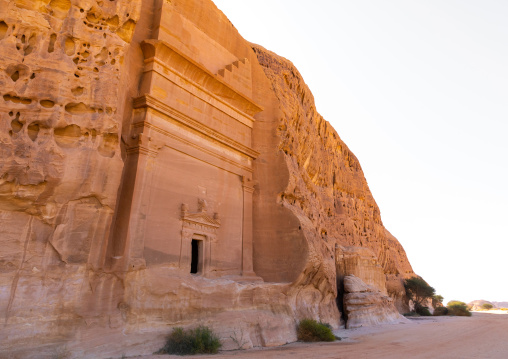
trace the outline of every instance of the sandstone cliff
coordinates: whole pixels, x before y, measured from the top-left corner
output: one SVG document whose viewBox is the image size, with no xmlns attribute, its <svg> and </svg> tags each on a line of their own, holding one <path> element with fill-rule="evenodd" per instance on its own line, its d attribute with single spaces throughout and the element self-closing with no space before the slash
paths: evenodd
<svg viewBox="0 0 508 359">
<path fill-rule="evenodd" d="M 252 46 L 278 100 L 279 112 L 274 124 L 277 140 L 277 148 L 271 151 L 282 151 L 289 174 L 287 183 L 277 196 L 278 203 L 291 211 L 300 221 L 299 230 L 303 232 L 313 256 L 317 256 L 325 271 L 335 272 L 335 265 L 343 275 L 354 274 L 355 269 L 342 266 L 342 258 L 335 255 L 337 246 L 350 246 L 368 249 L 373 253 L 368 256 L 382 267 L 382 271 L 372 283 L 383 291 L 387 291 L 396 300 L 399 307 L 403 307 L 403 289 L 401 279 L 414 274 L 404 250 L 398 241 L 383 226 L 379 209 L 369 189 L 359 162 L 329 123 L 320 116 L 315 107 L 313 96 L 298 71 L 291 62 L 272 53 L 257 45 Z"/>
<path fill-rule="evenodd" d="M 317 113 L 312 95 L 297 70 L 289 61 L 245 40 L 210 0 L 137 1 L 55 0 L 0 0 L 0 311 L 3 319 L 1 356 L 48 358 L 61 353 L 78 358 L 99 358 L 152 352 L 160 347 L 171 326 L 210 325 L 219 333 L 227 348 L 235 348 L 235 337 L 248 347 L 277 345 L 296 340 L 295 325 L 300 318 L 312 317 L 339 327 L 344 306 L 344 278 L 352 274 L 382 293 L 371 300 L 378 309 L 363 315 L 365 323 L 393 317 L 393 303 L 382 295 L 389 294 L 400 311 L 406 304 L 401 280 L 413 272 L 401 245 L 385 228 L 358 161 L 331 126 Z M 192 256 L 190 240 L 208 242 L 207 275 L 191 275 L 183 263 Z M 196 231 L 197 239 L 185 237 L 182 223 L 196 217 L 223 237 L 202 239 L 206 231 Z M 193 176 L 194 156 L 213 164 L 198 181 Z M 149 72 L 159 71 L 165 85 L 145 76 Z M 181 97 L 180 93 L 195 92 L 191 100 Z M 235 227 L 240 212 L 243 226 Z M 188 245 L 167 245 L 170 240 Z M 228 130 L 227 120 L 237 126 Z"/>
<path fill-rule="evenodd" d="M 402 323 L 409 321 L 400 314 L 392 304 L 392 299 L 375 287 L 364 283 L 361 279 L 353 275 L 344 276 L 344 307 L 345 315 L 347 319 L 346 328 L 355 328 L 383 323 Z"/>
<path fill-rule="evenodd" d="M 104 257 L 123 167 L 120 144 L 120 137 L 127 93 L 133 80 L 128 69 L 133 56 L 128 55 L 136 23 L 140 17 L 141 3 L 121 0 L 110 2 L 55 0 L 49 1 L 1 0 L 0 5 L 0 236 L 0 311 L 2 315 L 2 357 L 13 355 L 32 337 L 36 338 L 32 344 L 35 349 L 42 344 L 66 342 L 74 336 L 77 327 L 98 321 L 107 322 L 111 319 L 100 315 L 104 308 L 115 306 L 118 300 L 112 298 L 115 288 L 122 287 L 117 276 L 99 270 Z"/>
</svg>

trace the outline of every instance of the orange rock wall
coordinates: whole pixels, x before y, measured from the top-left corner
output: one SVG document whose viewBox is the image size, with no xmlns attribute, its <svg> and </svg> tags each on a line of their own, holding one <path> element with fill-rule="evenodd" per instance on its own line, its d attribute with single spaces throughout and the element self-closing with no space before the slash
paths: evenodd
<svg viewBox="0 0 508 359">
<path fill-rule="evenodd" d="M 2 357 L 21 349 L 30 338 L 35 338 L 32 345 L 36 347 L 44 343 L 61 343 L 75 337 L 76 329 L 94 321 L 108 325 L 110 317 L 102 312 L 117 305 L 112 298 L 121 284 L 116 276 L 105 274 L 99 269 L 103 263 L 123 169 L 120 139 L 127 95 L 135 78 L 128 72 L 132 60 L 130 43 L 142 11 L 142 3 L 121 0 L 113 1 L 68 0 L 2 1 L 0 5 L 0 244 L 0 311 L 2 319 Z"/>
<path fill-rule="evenodd" d="M 272 125 L 271 133 L 277 146 L 277 152 L 284 154 L 285 169 L 281 170 L 288 179 L 284 189 L 277 193 L 277 201 L 279 206 L 289 209 L 299 220 L 299 228 L 293 227 L 293 231 L 297 230 L 304 234 L 307 244 L 318 255 L 324 266 L 334 266 L 335 245 L 363 247 L 370 249 L 390 280 L 398 282 L 413 272 L 402 246 L 384 227 L 381 220 L 380 211 L 371 193 L 358 160 L 327 121 L 320 116 L 315 107 L 313 96 L 298 71 L 291 62 L 257 45 L 252 46 L 278 100 L 279 111 Z M 267 215 L 262 221 L 270 222 Z M 387 290 L 380 284 L 382 292 Z"/>
<path fill-rule="evenodd" d="M 208 0 L 139 1 L 53 0 L 0 0 L 0 311 L 2 319 L 0 356 L 96 358 L 150 353 L 161 347 L 170 326 L 212 325 L 229 349 L 235 346 L 231 336 L 246 342 L 246 347 L 279 345 L 295 340 L 295 321 L 309 316 L 339 326 L 341 317 L 336 304 L 338 274 L 336 245 L 367 247 L 376 256 L 386 277 L 386 291 L 402 304 L 401 278 L 413 273 L 401 245 L 383 227 L 378 208 L 369 190 L 358 161 L 327 122 L 316 112 L 312 95 L 292 63 L 244 40 L 224 15 Z M 177 233 L 175 218 L 164 222 L 162 215 L 151 217 L 141 210 L 133 215 L 149 224 L 145 233 L 124 233 L 132 223 L 133 189 L 139 177 L 127 154 L 133 141 L 133 124 L 143 112 L 135 108 L 133 99 L 145 94 L 144 70 L 146 56 L 143 41 L 152 39 L 164 41 L 216 78 L 202 85 L 219 97 L 245 104 L 245 100 L 229 97 L 224 83 L 262 107 L 252 128 L 237 126 L 253 138 L 230 136 L 260 153 L 252 163 L 254 188 L 252 213 L 253 269 L 266 282 L 248 283 L 222 278 L 209 279 L 190 275 L 171 264 L 179 254 L 173 246 L 162 252 L 161 233 Z M 164 173 L 156 164 L 152 197 L 148 197 L 154 213 L 163 211 L 169 186 L 186 188 L 197 184 L 166 181 Z M 236 274 L 245 258 L 239 245 L 222 247 L 222 256 L 216 264 L 227 274 Z M 176 174 L 180 169 L 167 149 L 160 162 Z M 117 264 L 125 253 L 135 253 L 136 260 L 130 270 Z M 231 194 L 238 197 L 242 185 L 238 177 L 229 174 L 222 184 L 238 186 Z M 238 222 L 239 203 L 234 202 L 226 212 Z M 227 132 L 207 116 L 203 116 L 204 126 Z M 144 235 L 144 245 L 132 252 L 130 245 Z M 186 200 L 183 196 L 169 213 L 180 218 L 176 205 Z M 197 212 L 197 203 L 189 201 L 191 212 Z M 214 184 L 211 188 L 218 193 L 220 185 Z M 165 95 L 154 87 L 148 90 Z"/>
</svg>

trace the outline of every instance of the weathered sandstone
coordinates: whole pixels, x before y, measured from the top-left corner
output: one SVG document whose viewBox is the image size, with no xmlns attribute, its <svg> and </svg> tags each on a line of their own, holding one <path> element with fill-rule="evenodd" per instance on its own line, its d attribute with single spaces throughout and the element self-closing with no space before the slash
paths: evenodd
<svg viewBox="0 0 508 359">
<path fill-rule="evenodd" d="M 361 279 L 363 282 L 376 288 L 385 294 L 387 294 L 386 283 L 386 276 L 383 269 L 377 260 L 371 249 L 362 247 L 355 247 L 353 246 L 347 247 L 336 245 L 336 256 L 338 277 L 338 281 L 343 281 L 345 276 L 353 275 Z"/>
<path fill-rule="evenodd" d="M 0 0 L 0 311 L 2 318 L 0 357 L 44 358 L 66 353 L 75 358 L 97 358 L 146 353 L 158 349 L 172 326 L 211 325 L 228 348 L 278 345 L 296 340 L 295 325 L 300 318 L 312 317 L 340 327 L 341 315 L 337 301 L 342 299 L 346 275 L 354 274 L 380 291 L 365 292 L 365 303 L 383 303 L 383 309 L 354 308 L 364 324 L 393 319 L 383 314 L 390 295 L 400 311 L 406 306 L 402 280 L 413 273 L 402 246 L 383 226 L 379 210 L 365 180 L 359 162 L 328 123 L 317 113 L 311 93 L 291 62 L 246 41 L 210 0 L 141 0 L 137 1 L 61 0 Z"/>
<path fill-rule="evenodd" d="M 312 94 L 292 63 L 257 45 L 252 45 L 277 98 L 278 113 L 271 120 L 273 140 L 269 147 L 263 144 L 259 162 L 255 162 L 260 185 L 257 194 L 264 206 L 260 207 L 258 217 L 262 223 L 285 222 L 284 218 L 268 210 L 271 202 L 263 196 L 276 196 L 281 207 L 288 208 L 299 220 L 297 236 L 303 232 L 310 256 L 322 264 L 319 272 L 327 273 L 336 271 L 327 266 L 335 266 L 341 277 L 340 260 L 328 261 L 334 258 L 336 245 L 368 248 L 386 276 L 386 291 L 395 299 L 397 308 L 403 309 L 405 297 L 402 279 L 414 274 L 402 246 L 383 226 L 379 210 L 369 189 L 358 160 L 326 120 L 322 118 L 316 110 Z M 274 232 L 277 236 L 277 245 L 281 250 L 294 246 L 294 238 L 284 241 L 288 233 Z M 277 255 L 273 244 L 259 249 L 259 256 L 254 260 L 265 261 L 267 257 Z M 274 186 L 273 177 L 266 174 L 279 171 L 279 177 L 288 176 L 275 190 L 269 191 Z M 315 266 L 315 260 L 308 260 L 302 276 L 307 277 Z M 281 173 L 281 159 L 273 154 L 284 153 L 284 160 L 288 173 Z M 265 234 L 262 226 L 258 226 L 258 242 L 254 243 L 260 247 Z M 382 279 L 378 284 L 381 290 L 385 291 Z M 263 121 L 258 127 L 268 126 L 267 121 Z"/>
<path fill-rule="evenodd" d="M 383 323 L 390 323 L 405 322 L 408 320 L 400 314 L 396 309 L 391 298 L 381 292 L 376 288 L 365 283 L 359 278 L 352 275 L 344 276 L 344 306 L 347 319 L 346 328 L 355 328 Z"/>
</svg>

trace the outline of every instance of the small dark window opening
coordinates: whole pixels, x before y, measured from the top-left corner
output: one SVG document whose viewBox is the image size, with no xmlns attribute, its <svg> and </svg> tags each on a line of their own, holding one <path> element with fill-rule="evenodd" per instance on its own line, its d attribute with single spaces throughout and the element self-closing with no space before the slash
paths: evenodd
<svg viewBox="0 0 508 359">
<path fill-rule="evenodd" d="M 194 239 L 193 239 L 191 244 L 192 250 L 191 269 L 190 273 L 192 274 L 196 274 L 198 273 L 199 253 L 199 241 Z"/>
</svg>

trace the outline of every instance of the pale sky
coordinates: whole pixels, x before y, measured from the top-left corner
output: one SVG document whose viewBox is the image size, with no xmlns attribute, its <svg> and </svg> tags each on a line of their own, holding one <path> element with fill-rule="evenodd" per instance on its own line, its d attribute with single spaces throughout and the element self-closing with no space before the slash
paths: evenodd
<svg viewBox="0 0 508 359">
<path fill-rule="evenodd" d="M 318 111 L 334 128 L 359 159 L 373 195 L 380 208 L 383 223 L 403 245 L 415 272 L 429 282 L 447 301 L 455 299 L 467 302 L 477 299 L 508 302 L 508 159 L 508 1 L 470 0 L 315 0 L 214 0 L 215 4 L 225 13 L 243 37 L 291 60 L 299 70 L 314 95 Z"/>
</svg>

